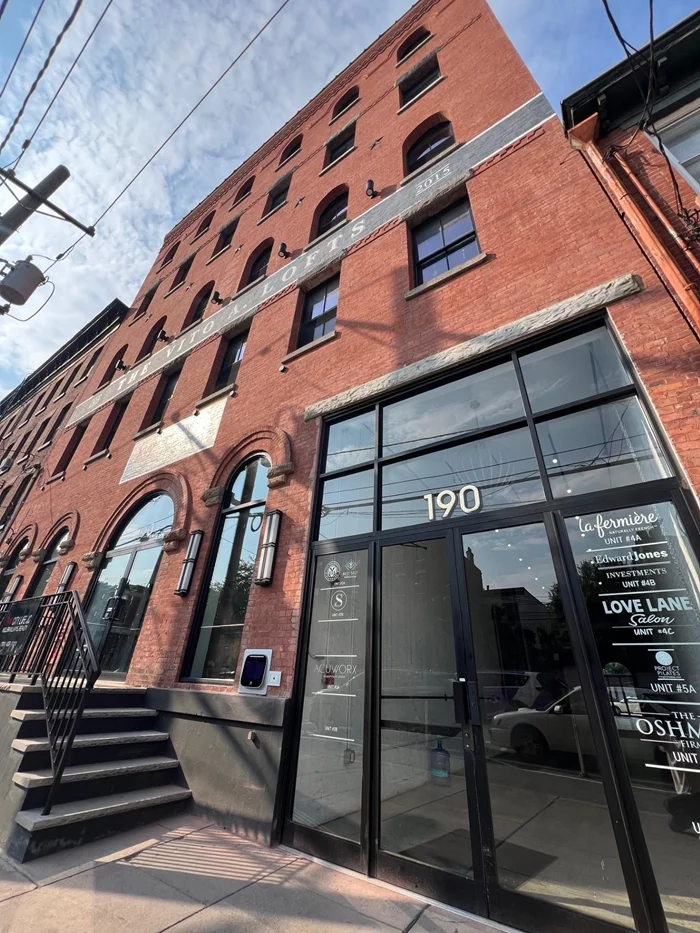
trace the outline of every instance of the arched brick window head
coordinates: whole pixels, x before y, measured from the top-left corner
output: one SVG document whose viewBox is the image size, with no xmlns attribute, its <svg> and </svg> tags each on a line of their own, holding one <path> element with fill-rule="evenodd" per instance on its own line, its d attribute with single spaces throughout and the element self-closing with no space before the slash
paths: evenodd
<svg viewBox="0 0 700 933">
<path fill-rule="evenodd" d="M 318 237 L 328 232 L 347 219 L 348 203 L 348 190 L 346 186 L 343 190 L 331 197 L 331 200 L 321 209 L 313 236 Z"/>
<path fill-rule="evenodd" d="M 449 121 L 441 121 L 428 129 L 408 148 L 406 155 L 406 173 L 409 174 L 417 170 L 455 143 L 452 126 Z"/>
<path fill-rule="evenodd" d="M 233 204 L 236 204 L 243 200 L 252 190 L 255 176 L 252 176 L 243 183 L 236 193 Z"/>
<path fill-rule="evenodd" d="M 431 33 L 425 27 L 421 26 L 408 36 L 406 40 L 397 48 L 397 62 L 401 62 L 408 57 L 431 38 Z"/>
<path fill-rule="evenodd" d="M 166 253 L 164 257 L 160 267 L 161 269 L 170 263 L 174 258 L 177 252 L 180 242 L 178 241 L 170 247 Z"/>
<path fill-rule="evenodd" d="M 286 146 L 281 155 L 279 164 L 281 165 L 289 160 L 301 151 L 303 136 L 304 135 L 300 134 Z"/>
<path fill-rule="evenodd" d="M 202 320 L 206 310 L 214 288 L 214 281 L 210 281 L 198 292 L 193 301 L 187 314 L 183 328 L 189 326 Z"/>
<path fill-rule="evenodd" d="M 269 240 L 262 244 L 253 255 L 247 274 L 245 273 L 240 285 L 240 289 L 265 276 L 271 256 L 273 241 Z"/>
<path fill-rule="evenodd" d="M 137 362 L 156 350 L 159 338 L 164 334 L 167 317 L 164 316 L 156 322 L 151 329 L 145 341 L 137 358 Z"/>
<path fill-rule="evenodd" d="M 126 369 L 123 360 L 128 348 L 128 345 L 124 345 L 114 356 L 108 366 L 99 385 L 103 386 L 111 382 L 117 372 Z"/>
<path fill-rule="evenodd" d="M 334 119 L 346 111 L 359 100 L 359 88 L 356 86 L 349 90 L 338 100 L 333 109 L 332 115 L 332 119 Z"/>
</svg>

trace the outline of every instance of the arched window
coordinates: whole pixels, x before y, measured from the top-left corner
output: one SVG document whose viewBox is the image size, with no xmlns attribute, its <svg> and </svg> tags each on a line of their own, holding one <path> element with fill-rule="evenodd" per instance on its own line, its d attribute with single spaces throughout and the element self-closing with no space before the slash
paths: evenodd
<svg viewBox="0 0 700 933">
<path fill-rule="evenodd" d="M 181 242 L 178 241 L 170 247 L 166 253 L 164 257 L 160 267 L 161 269 L 171 262 L 174 258 Z"/>
<path fill-rule="evenodd" d="M 159 321 L 154 324 L 145 341 L 137 358 L 137 362 L 153 352 L 157 345 L 159 337 L 164 330 L 167 318 L 163 316 Z"/>
<path fill-rule="evenodd" d="M 70 534 L 68 528 L 63 528 L 56 536 L 48 549 L 42 561 L 39 569 L 25 595 L 25 598 L 34 597 L 39 597 L 43 595 L 47 584 L 59 559 L 59 548 L 61 544 L 69 538 Z"/>
<path fill-rule="evenodd" d="M 123 358 L 127 351 L 129 345 L 123 345 L 117 352 L 106 369 L 102 379 L 99 384 L 99 388 L 111 382 L 116 372 L 126 368 L 123 363 Z"/>
<path fill-rule="evenodd" d="M 254 175 L 244 182 L 238 190 L 234 199 L 233 204 L 236 204 L 243 200 L 251 192 L 255 177 Z"/>
<path fill-rule="evenodd" d="M 289 160 L 294 156 L 301 151 L 303 136 L 304 135 L 300 134 L 286 146 L 281 155 L 279 164 L 282 164 Z"/>
<path fill-rule="evenodd" d="M 216 211 L 212 211 L 204 217 L 200 223 L 193 239 L 196 239 L 201 236 L 208 231 L 212 223 Z"/>
<path fill-rule="evenodd" d="M 11 555 L 7 564 L 2 568 L 0 568 L 0 603 L 4 594 L 5 593 L 16 570 L 19 563 L 19 559 L 21 552 L 29 545 L 29 541 L 26 537 L 16 546 Z"/>
<path fill-rule="evenodd" d="M 408 174 L 420 168 L 454 143 L 454 137 L 451 123 L 447 121 L 441 121 L 428 129 L 409 147 L 406 153 L 406 173 Z"/>
<path fill-rule="evenodd" d="M 239 654 L 243 627 L 253 578 L 267 494 L 267 478 L 270 462 L 266 456 L 258 455 L 239 468 L 229 483 L 225 494 L 208 578 L 206 582 L 196 629 L 192 643 L 187 675 L 195 679 L 233 679 Z"/>
<path fill-rule="evenodd" d="M 348 90 L 336 103 L 332 112 L 332 119 L 334 119 L 346 111 L 359 100 L 359 87 L 355 86 Z"/>
<path fill-rule="evenodd" d="M 110 542 L 89 602 L 86 618 L 98 652 L 103 672 L 126 673 L 133 653 L 161 559 L 163 537 L 172 527 L 174 519 L 174 507 L 169 495 L 158 493 L 138 505 L 119 527 Z M 116 611 L 109 620 L 104 618 L 108 600 L 117 598 Z"/>
<path fill-rule="evenodd" d="M 196 295 L 191 305 L 183 325 L 183 329 L 202 320 L 212 294 L 214 286 L 214 281 L 210 281 Z"/>
<path fill-rule="evenodd" d="M 317 225 L 313 235 L 316 237 L 321 236 L 342 222 L 347 218 L 348 202 L 348 190 L 347 187 L 329 201 L 319 214 Z"/>
<path fill-rule="evenodd" d="M 408 36 L 406 40 L 397 48 L 397 62 L 401 62 L 410 56 L 414 52 L 431 38 L 431 33 L 425 27 L 421 26 Z"/>
<path fill-rule="evenodd" d="M 248 285 L 263 277 L 267 274 L 267 269 L 271 255 L 273 243 L 272 240 L 268 240 L 259 247 L 252 257 L 247 273 L 242 278 L 239 289 Z"/>
</svg>

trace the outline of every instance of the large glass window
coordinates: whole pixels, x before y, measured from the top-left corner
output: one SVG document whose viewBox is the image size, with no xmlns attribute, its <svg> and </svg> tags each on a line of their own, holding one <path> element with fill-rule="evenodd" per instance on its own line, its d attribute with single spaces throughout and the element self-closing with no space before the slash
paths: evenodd
<svg viewBox="0 0 700 933">
<path fill-rule="evenodd" d="M 303 346 L 326 335 L 334 332 L 337 314 L 339 285 L 339 274 L 307 293 L 305 297 L 298 343 L 299 347 Z"/>
<path fill-rule="evenodd" d="M 462 200 L 413 229 L 414 265 L 415 284 L 419 285 L 429 282 L 437 276 L 461 264 L 480 253 L 468 200 Z"/>
<path fill-rule="evenodd" d="M 43 559 L 39 570 L 25 595 L 25 598 L 34 597 L 39 597 L 43 595 L 47 584 L 59 559 L 60 553 L 59 549 L 62 543 L 69 538 L 69 534 L 68 530 L 64 528 L 59 533 L 49 547 Z"/>
<path fill-rule="evenodd" d="M 416 171 L 453 144 L 454 140 L 452 126 L 449 121 L 443 121 L 429 128 L 408 150 L 406 157 L 406 168 L 407 174 Z"/>
<path fill-rule="evenodd" d="M 199 627 L 191 661 L 187 673 L 189 677 L 197 679 L 234 679 L 246 612 L 252 584 L 267 493 L 267 474 L 271 464 L 266 457 L 257 457 L 241 468 L 233 477 L 224 500 L 220 526 L 200 617 Z"/>
</svg>

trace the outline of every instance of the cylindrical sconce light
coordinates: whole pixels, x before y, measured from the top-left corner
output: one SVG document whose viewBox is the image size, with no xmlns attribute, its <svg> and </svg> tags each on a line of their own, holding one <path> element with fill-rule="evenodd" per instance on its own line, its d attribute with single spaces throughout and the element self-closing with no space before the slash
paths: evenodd
<svg viewBox="0 0 700 933">
<path fill-rule="evenodd" d="M 56 593 L 63 593 L 68 589 L 73 575 L 77 567 L 77 563 L 72 561 L 66 565 L 56 590 Z"/>
<path fill-rule="evenodd" d="M 204 533 L 202 530 L 195 530 L 190 533 L 186 553 L 184 558 L 178 583 L 174 593 L 183 596 L 187 595 L 189 592 L 197 558 Z"/>
<path fill-rule="evenodd" d="M 23 575 L 19 574 L 15 574 L 7 588 L 0 602 L 13 602 L 14 597 L 21 585 L 23 580 Z"/>
<path fill-rule="evenodd" d="M 279 535 L 282 512 L 278 510 L 272 510 L 265 513 L 257 571 L 254 581 L 256 585 L 265 586 L 270 585 L 272 581 L 277 546 Z"/>
</svg>

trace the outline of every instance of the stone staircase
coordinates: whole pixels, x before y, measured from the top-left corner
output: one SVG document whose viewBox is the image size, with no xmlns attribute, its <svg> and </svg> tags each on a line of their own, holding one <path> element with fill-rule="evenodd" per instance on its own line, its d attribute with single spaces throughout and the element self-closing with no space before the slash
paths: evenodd
<svg viewBox="0 0 700 933">
<path fill-rule="evenodd" d="M 50 813 L 44 817 L 42 811 L 52 780 L 49 751 L 41 691 L 37 688 L 24 688 L 10 717 L 19 724 L 11 748 L 18 761 L 12 782 L 24 795 L 15 817 L 15 826 L 7 846 L 8 854 L 22 862 L 110 835 L 171 815 L 184 808 L 191 796 L 183 777 L 167 733 L 158 729 L 157 710 L 144 707 L 145 690 L 122 687 L 98 687 L 90 694 L 75 737 L 72 753 Z"/>
</svg>

